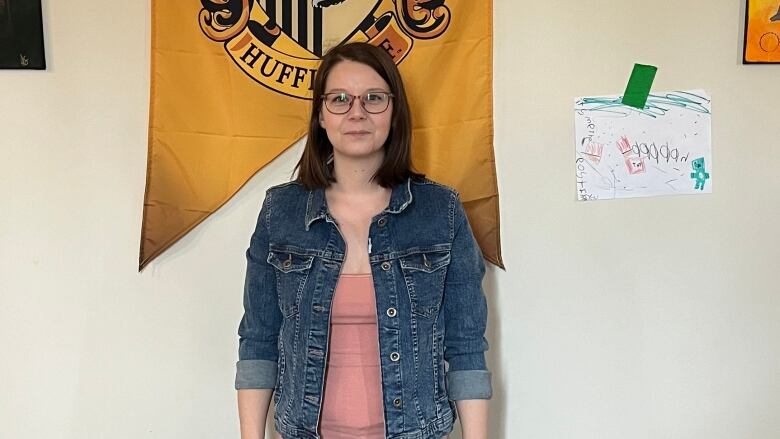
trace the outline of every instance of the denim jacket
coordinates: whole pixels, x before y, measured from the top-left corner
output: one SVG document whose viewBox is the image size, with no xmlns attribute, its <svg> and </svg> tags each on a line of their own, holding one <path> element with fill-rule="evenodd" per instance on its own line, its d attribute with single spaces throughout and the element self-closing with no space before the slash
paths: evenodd
<svg viewBox="0 0 780 439">
<path fill-rule="evenodd" d="M 388 439 L 439 439 L 451 431 L 455 417 L 453 400 L 491 398 L 491 376 L 485 364 L 487 307 L 481 283 L 486 268 L 456 191 L 428 180 L 409 180 L 393 188 L 388 207 L 372 219 L 369 231 L 369 258 L 376 299 L 385 434 Z M 275 428 L 286 439 L 320 439 L 318 428 L 328 351 L 330 313 L 334 290 L 345 258 L 345 241 L 327 207 L 324 190 L 309 191 L 294 181 L 268 189 L 246 257 L 248 262 L 244 294 L 245 313 L 239 327 L 239 352 L 235 388 L 274 389 Z"/>
</svg>

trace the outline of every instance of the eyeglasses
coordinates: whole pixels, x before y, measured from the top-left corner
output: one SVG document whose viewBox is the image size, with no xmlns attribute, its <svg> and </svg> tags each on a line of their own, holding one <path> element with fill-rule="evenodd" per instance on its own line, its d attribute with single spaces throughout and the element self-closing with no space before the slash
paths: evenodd
<svg viewBox="0 0 780 439">
<path fill-rule="evenodd" d="M 364 110 L 369 113 L 374 114 L 378 114 L 387 110 L 390 100 L 394 97 L 391 93 L 385 92 L 368 92 L 359 96 L 352 95 L 344 92 L 339 92 L 335 93 L 327 93 L 322 96 L 326 109 L 330 112 L 334 114 L 340 115 L 348 113 L 352 107 L 355 99 L 359 99 Z"/>
</svg>

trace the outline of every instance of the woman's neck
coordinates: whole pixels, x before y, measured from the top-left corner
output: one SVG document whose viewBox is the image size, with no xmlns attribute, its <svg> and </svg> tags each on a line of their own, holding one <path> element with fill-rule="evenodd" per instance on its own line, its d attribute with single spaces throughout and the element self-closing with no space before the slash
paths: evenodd
<svg viewBox="0 0 780 439">
<path fill-rule="evenodd" d="M 339 157 L 334 160 L 334 174 L 336 181 L 329 188 L 332 192 L 368 195 L 386 190 L 376 182 L 371 179 L 380 167 L 384 157 L 380 155 L 370 157 L 360 159 L 344 157 Z"/>
</svg>

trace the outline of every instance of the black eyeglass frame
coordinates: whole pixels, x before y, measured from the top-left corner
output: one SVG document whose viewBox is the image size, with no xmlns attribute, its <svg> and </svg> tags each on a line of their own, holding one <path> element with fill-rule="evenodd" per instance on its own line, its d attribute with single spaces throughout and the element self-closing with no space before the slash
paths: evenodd
<svg viewBox="0 0 780 439">
<path fill-rule="evenodd" d="M 392 93 L 381 91 L 371 91 L 358 96 L 343 92 L 333 92 L 324 94 L 319 98 L 323 101 L 323 105 L 328 112 L 335 115 L 342 115 L 350 112 L 354 104 L 355 100 L 359 100 L 363 110 L 370 114 L 380 114 L 385 112 L 389 107 L 390 100 L 395 97 Z M 369 111 L 366 107 L 364 100 L 363 102 L 363 97 L 370 94 L 382 94 L 387 95 L 388 98 L 386 107 L 382 110 L 377 112 Z M 328 107 L 326 97 L 334 95 L 343 95 L 349 96 L 350 100 L 349 105 L 344 112 L 335 112 Z"/>
</svg>

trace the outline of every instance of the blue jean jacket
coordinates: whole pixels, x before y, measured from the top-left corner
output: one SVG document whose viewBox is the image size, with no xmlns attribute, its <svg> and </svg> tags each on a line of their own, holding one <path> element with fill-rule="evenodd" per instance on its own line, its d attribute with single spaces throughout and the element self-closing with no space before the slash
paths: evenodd
<svg viewBox="0 0 780 439">
<path fill-rule="evenodd" d="M 455 417 L 453 400 L 491 398 L 491 376 L 485 364 L 487 307 L 481 284 L 486 268 L 456 191 L 428 180 L 408 181 L 393 188 L 388 207 L 372 219 L 369 231 L 369 258 L 376 296 L 377 317 L 386 438 L 398 439 L 439 439 L 451 431 Z M 245 312 L 239 327 L 239 355 L 235 385 L 237 389 L 274 389 L 275 427 L 285 439 L 320 439 L 318 428 L 328 351 L 330 313 L 334 290 L 345 258 L 345 242 L 327 207 L 324 190 L 307 191 L 300 183 L 292 182 L 269 188 L 246 256 L 248 262 L 244 295 Z"/>
</svg>

